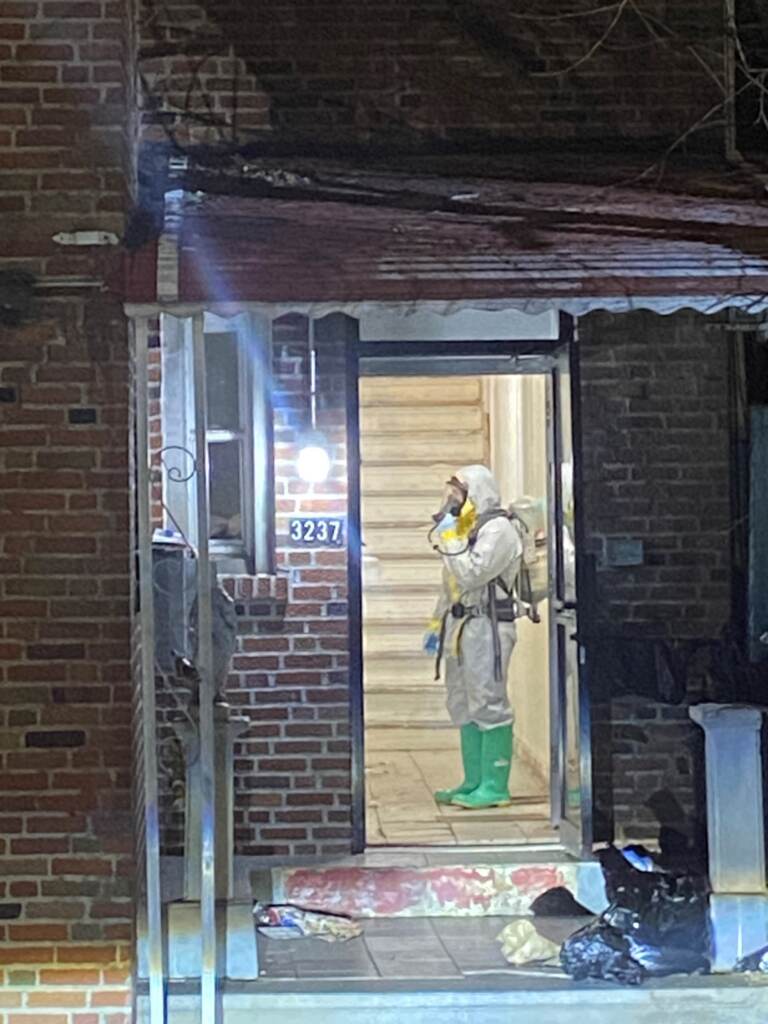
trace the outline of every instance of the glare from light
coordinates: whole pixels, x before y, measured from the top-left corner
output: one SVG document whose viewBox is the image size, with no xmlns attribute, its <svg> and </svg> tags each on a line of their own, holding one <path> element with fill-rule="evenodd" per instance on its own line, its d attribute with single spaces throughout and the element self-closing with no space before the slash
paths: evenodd
<svg viewBox="0 0 768 1024">
<path fill-rule="evenodd" d="M 331 466 L 330 455 L 326 448 L 316 444 L 308 444 L 299 451 L 297 462 L 297 471 L 301 480 L 307 483 L 323 483 L 329 475 Z"/>
</svg>

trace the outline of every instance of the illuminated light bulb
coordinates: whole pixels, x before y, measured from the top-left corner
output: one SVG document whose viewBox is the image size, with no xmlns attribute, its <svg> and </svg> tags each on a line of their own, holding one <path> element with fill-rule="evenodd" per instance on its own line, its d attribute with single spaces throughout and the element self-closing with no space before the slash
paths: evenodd
<svg viewBox="0 0 768 1024">
<path fill-rule="evenodd" d="M 331 460 L 328 450 L 315 440 L 304 445 L 299 452 L 297 460 L 297 469 L 300 479 L 307 483 L 322 483 L 327 479 L 331 468 Z"/>
</svg>

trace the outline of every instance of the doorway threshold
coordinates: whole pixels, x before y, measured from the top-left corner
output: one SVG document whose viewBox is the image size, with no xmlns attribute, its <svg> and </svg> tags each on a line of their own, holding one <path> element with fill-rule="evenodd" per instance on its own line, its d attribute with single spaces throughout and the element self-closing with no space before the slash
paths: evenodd
<svg viewBox="0 0 768 1024">
<path fill-rule="evenodd" d="M 555 862 L 571 863 L 577 860 L 560 842 L 555 842 L 460 845 L 425 845 L 417 844 L 387 845 L 370 845 L 364 852 L 332 862 L 338 866 L 353 865 L 364 867 L 426 866 L 448 864 L 472 866 L 478 864 L 502 863 L 506 864 L 540 862 L 546 863 Z"/>
</svg>

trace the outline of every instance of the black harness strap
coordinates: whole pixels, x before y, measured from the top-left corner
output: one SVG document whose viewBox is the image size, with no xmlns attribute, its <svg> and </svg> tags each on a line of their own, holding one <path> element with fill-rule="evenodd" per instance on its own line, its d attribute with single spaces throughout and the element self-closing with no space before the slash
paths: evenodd
<svg viewBox="0 0 768 1024">
<path fill-rule="evenodd" d="M 435 682 L 440 680 L 441 664 L 444 652 L 445 639 L 447 628 L 447 620 L 451 610 L 449 608 L 442 617 L 435 664 Z"/>
</svg>

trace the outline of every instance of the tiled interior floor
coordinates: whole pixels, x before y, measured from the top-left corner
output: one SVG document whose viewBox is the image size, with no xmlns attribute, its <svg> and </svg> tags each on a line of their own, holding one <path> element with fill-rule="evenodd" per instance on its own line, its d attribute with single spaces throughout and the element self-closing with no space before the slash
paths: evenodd
<svg viewBox="0 0 768 1024">
<path fill-rule="evenodd" d="M 459 979 L 480 974 L 520 973 L 504 959 L 497 936 L 514 918 L 485 917 L 465 918 L 440 917 L 436 918 L 379 918 L 363 921 L 363 936 L 341 943 L 328 943 L 315 939 L 278 940 L 258 935 L 260 974 L 267 979 L 410 979 Z M 584 922 L 569 921 L 563 933 L 568 934 Z M 539 968 L 555 977 L 561 976 L 559 969 Z"/>
<path fill-rule="evenodd" d="M 437 805 L 433 796 L 434 790 L 458 784 L 462 776 L 456 729 L 368 729 L 366 735 L 366 791 L 367 841 L 369 845 L 436 845 L 521 844 L 555 842 L 557 837 L 549 822 L 549 804 L 545 784 L 524 761 L 514 757 L 510 781 L 512 806 L 484 811 Z"/>
</svg>

